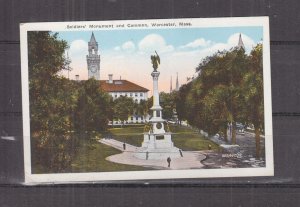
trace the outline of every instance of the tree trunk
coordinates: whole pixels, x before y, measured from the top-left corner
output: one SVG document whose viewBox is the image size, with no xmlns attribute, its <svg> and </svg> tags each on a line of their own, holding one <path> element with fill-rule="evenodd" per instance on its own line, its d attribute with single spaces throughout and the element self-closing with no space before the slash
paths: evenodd
<svg viewBox="0 0 300 207">
<path fill-rule="evenodd" d="M 256 158 L 260 158 L 261 154 L 260 156 L 261 152 L 260 140 L 260 136 L 259 127 L 255 127 L 255 135 L 256 149 Z"/>
<path fill-rule="evenodd" d="M 232 131 L 231 129 L 232 133 L 232 138 L 231 139 L 232 145 L 235 145 L 236 143 L 236 123 L 234 122 L 232 122 Z"/>
<path fill-rule="evenodd" d="M 224 138 L 225 141 L 228 142 L 227 130 L 226 126 L 223 130 Z"/>
</svg>

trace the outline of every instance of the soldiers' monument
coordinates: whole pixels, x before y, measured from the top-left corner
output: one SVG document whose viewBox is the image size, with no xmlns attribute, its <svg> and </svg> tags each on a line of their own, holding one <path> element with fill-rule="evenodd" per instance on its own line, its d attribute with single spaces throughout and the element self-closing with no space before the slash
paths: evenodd
<svg viewBox="0 0 300 207">
<path fill-rule="evenodd" d="M 158 80 L 160 73 L 157 69 L 160 63 L 160 59 L 157 53 L 155 51 L 156 55 L 151 55 L 151 61 L 154 69 L 151 75 L 153 79 L 153 105 L 151 108 L 153 114 L 150 120 L 149 119 L 149 124 L 145 126 L 144 135 L 144 139 L 141 147 L 135 154 L 135 156 L 141 159 L 166 159 L 169 157 L 173 158 L 180 157 L 180 153 L 178 148 L 174 146 L 171 138 L 172 136 L 167 123 L 166 120 L 162 119 L 162 108 L 159 103 Z"/>
</svg>

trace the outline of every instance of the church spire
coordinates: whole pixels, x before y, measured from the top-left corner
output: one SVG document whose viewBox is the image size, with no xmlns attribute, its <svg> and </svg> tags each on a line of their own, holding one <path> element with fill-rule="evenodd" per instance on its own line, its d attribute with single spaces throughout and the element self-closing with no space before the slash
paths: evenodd
<svg viewBox="0 0 300 207">
<path fill-rule="evenodd" d="M 90 39 L 90 43 L 96 43 L 96 40 L 94 36 L 94 35 L 93 31 Z"/>
<path fill-rule="evenodd" d="M 178 72 L 177 72 L 176 85 L 176 91 L 179 91 L 179 85 L 178 76 Z"/>
<path fill-rule="evenodd" d="M 241 33 L 240 32 L 238 44 L 237 48 L 239 49 L 243 48 L 245 51 L 245 47 L 243 42 L 242 39 Z"/>
<path fill-rule="evenodd" d="M 171 75 L 170 84 L 170 93 L 171 93 L 173 89 L 172 88 L 172 77 Z"/>
</svg>

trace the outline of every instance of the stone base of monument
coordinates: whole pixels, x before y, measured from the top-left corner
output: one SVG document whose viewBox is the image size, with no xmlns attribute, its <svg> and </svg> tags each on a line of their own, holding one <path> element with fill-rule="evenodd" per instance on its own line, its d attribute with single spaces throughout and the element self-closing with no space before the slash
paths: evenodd
<svg viewBox="0 0 300 207">
<path fill-rule="evenodd" d="M 153 134 L 145 133 L 144 136 L 144 140 L 141 147 L 134 153 L 134 156 L 140 159 L 150 160 L 154 160 L 167 159 L 168 157 L 172 158 L 176 158 L 181 157 L 180 151 L 179 148 L 175 147 L 171 139 L 171 133 L 165 133 L 161 135 L 159 134 Z"/>
</svg>

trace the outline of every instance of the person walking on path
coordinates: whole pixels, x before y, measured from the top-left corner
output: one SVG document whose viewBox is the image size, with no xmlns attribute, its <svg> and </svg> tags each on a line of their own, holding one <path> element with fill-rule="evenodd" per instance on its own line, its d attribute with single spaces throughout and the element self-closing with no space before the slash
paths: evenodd
<svg viewBox="0 0 300 207">
<path fill-rule="evenodd" d="M 169 157 L 167 158 L 168 166 L 170 169 L 171 158 Z"/>
<path fill-rule="evenodd" d="M 181 149 L 179 149 L 180 155 L 182 158 L 183 156 L 183 154 Z"/>
<path fill-rule="evenodd" d="M 126 145 L 124 141 L 123 145 L 123 149 L 125 152 L 126 148 Z"/>
<path fill-rule="evenodd" d="M 148 160 L 149 154 L 148 150 L 146 153 L 146 160 Z"/>
</svg>

